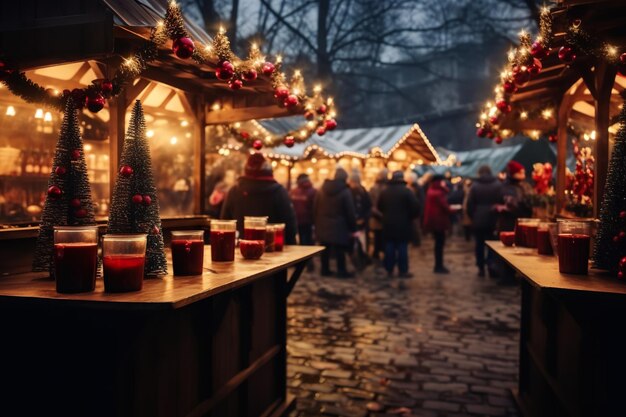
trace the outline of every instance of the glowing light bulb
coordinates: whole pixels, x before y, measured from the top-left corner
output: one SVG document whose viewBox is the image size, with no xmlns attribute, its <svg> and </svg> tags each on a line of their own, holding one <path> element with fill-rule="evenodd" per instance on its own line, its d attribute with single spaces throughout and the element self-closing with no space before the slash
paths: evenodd
<svg viewBox="0 0 626 417">
<path fill-rule="evenodd" d="M 44 119 L 45 122 L 51 122 L 52 120 L 52 116 L 50 112 L 45 112 Z"/>
<path fill-rule="evenodd" d="M 6 116 L 8 116 L 12 117 L 16 115 L 16 111 L 14 107 L 12 106 L 8 106 L 6 112 Z"/>
<path fill-rule="evenodd" d="M 149 138 L 152 138 L 154 136 L 154 132 L 153 130 L 149 130 L 146 132 L 146 136 Z"/>
<path fill-rule="evenodd" d="M 37 119 L 43 119 L 44 115 L 43 109 L 39 108 L 40 109 L 37 109 L 34 117 Z"/>
<path fill-rule="evenodd" d="M 170 143 L 172 145 L 176 145 L 178 141 L 177 138 L 178 137 L 173 136 L 172 138 L 171 136 Z"/>
</svg>

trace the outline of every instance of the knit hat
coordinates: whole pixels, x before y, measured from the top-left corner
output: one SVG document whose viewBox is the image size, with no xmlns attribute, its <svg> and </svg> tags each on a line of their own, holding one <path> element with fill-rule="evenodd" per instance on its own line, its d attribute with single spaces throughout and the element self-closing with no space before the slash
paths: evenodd
<svg viewBox="0 0 626 417">
<path fill-rule="evenodd" d="M 245 176 L 251 178 L 273 178 L 272 168 L 270 163 L 265 159 L 262 153 L 257 152 L 250 155 L 248 159 L 244 168 Z"/>
<path fill-rule="evenodd" d="M 392 174 L 391 180 L 394 181 L 404 181 L 404 174 L 402 171 L 398 170 L 396 172 L 395 170 Z"/>
<path fill-rule="evenodd" d="M 309 177 L 306 173 L 302 173 L 298 175 L 297 180 L 297 184 L 302 184 L 307 182 L 310 181 Z"/>
<path fill-rule="evenodd" d="M 523 165 L 518 162 L 514 160 L 512 160 L 508 163 L 507 167 L 508 175 L 512 177 L 514 175 L 525 169 Z"/>
<path fill-rule="evenodd" d="M 334 179 L 337 180 L 343 181 L 345 182 L 347 180 L 348 176 L 347 172 L 341 167 L 337 167 L 335 173 Z"/>
</svg>

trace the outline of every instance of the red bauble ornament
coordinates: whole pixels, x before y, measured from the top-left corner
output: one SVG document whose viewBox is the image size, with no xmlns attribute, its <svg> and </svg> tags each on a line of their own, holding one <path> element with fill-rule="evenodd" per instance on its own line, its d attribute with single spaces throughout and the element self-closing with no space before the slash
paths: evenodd
<svg viewBox="0 0 626 417">
<path fill-rule="evenodd" d="M 54 171 L 57 176 L 62 177 L 67 173 L 67 168 L 66 168 L 62 166 L 57 166 Z"/>
<path fill-rule="evenodd" d="M 152 234 L 157 235 L 160 233 L 160 230 L 158 226 L 154 225 L 152 229 Z"/>
<path fill-rule="evenodd" d="M 489 117 L 489 122 L 493 125 L 498 125 L 499 123 L 499 117 L 496 115 Z"/>
<path fill-rule="evenodd" d="M 141 204 L 143 202 L 143 198 L 142 195 L 138 194 L 134 194 L 132 198 L 132 202 L 135 204 Z"/>
<path fill-rule="evenodd" d="M 322 136 L 324 136 L 326 132 L 326 129 L 323 127 L 318 127 L 316 131 L 317 135 Z"/>
<path fill-rule="evenodd" d="M 530 73 L 529 73 L 527 68 L 526 67 L 522 67 L 518 72 L 513 75 L 513 81 L 514 81 L 516 85 L 521 86 L 525 84 L 529 81 L 530 77 Z"/>
<path fill-rule="evenodd" d="M 233 90 L 238 90 L 242 88 L 243 84 L 243 82 L 239 79 L 235 79 L 230 81 L 229 82 L 229 87 Z"/>
<path fill-rule="evenodd" d="M 506 93 L 511 94 L 515 93 L 517 91 L 517 87 L 513 81 L 509 80 L 508 80 L 503 83 L 503 89 Z"/>
<path fill-rule="evenodd" d="M 62 190 L 57 186 L 55 185 L 53 185 L 49 187 L 47 191 L 48 196 L 54 199 L 56 199 L 60 198 L 62 194 Z"/>
<path fill-rule="evenodd" d="M 481 127 L 477 129 L 476 134 L 479 137 L 485 137 L 487 133 L 487 130 L 485 128 Z"/>
<path fill-rule="evenodd" d="M 619 243 L 619 236 L 614 236 L 612 240 L 613 240 L 614 243 Z"/>
<path fill-rule="evenodd" d="M 530 52 L 533 57 L 536 58 L 541 59 L 547 56 L 548 54 L 548 49 L 544 47 L 542 43 L 537 41 L 532 44 Z"/>
<path fill-rule="evenodd" d="M 626 218 L 626 211 L 621 211 L 619 215 L 622 219 Z"/>
<path fill-rule="evenodd" d="M 564 46 L 559 49 L 558 54 L 558 58 L 562 61 L 566 63 L 572 63 L 576 58 L 576 54 L 572 48 L 567 46 Z"/>
<path fill-rule="evenodd" d="M 622 53 L 619 58 L 620 63 L 622 64 L 626 64 L 626 53 Z"/>
<path fill-rule="evenodd" d="M 492 139 L 494 138 L 495 134 L 494 135 L 493 131 L 487 131 L 486 136 L 487 138 Z"/>
<path fill-rule="evenodd" d="M 619 271 L 617 275 L 617 276 L 619 279 L 623 279 L 624 277 L 624 273 L 621 271 Z"/>
<path fill-rule="evenodd" d="M 327 119 L 325 123 L 325 128 L 327 131 L 331 131 L 335 129 L 337 127 L 337 123 L 335 119 Z"/>
<path fill-rule="evenodd" d="M 127 165 L 125 165 L 121 167 L 119 172 L 122 176 L 127 178 L 131 176 L 133 173 L 133 168 Z"/>
<path fill-rule="evenodd" d="M 533 62 L 528 69 L 528 71 L 531 75 L 535 75 L 539 74 L 542 68 L 542 64 L 540 60 L 536 58 L 533 61 Z"/>
<path fill-rule="evenodd" d="M 234 65 L 229 61 L 227 60 L 223 60 L 225 61 L 220 61 L 218 64 L 218 68 L 233 72 L 235 71 Z"/>
<path fill-rule="evenodd" d="M 274 93 L 274 97 L 277 99 L 283 100 L 287 98 L 288 97 L 290 93 L 289 89 L 283 86 L 280 86 L 275 89 Z"/>
<path fill-rule="evenodd" d="M 252 146 L 255 150 L 259 150 L 263 147 L 263 143 L 259 140 L 258 139 L 253 142 Z"/>
<path fill-rule="evenodd" d="M 497 136 L 496 138 L 495 136 L 494 142 L 497 144 L 501 144 L 503 142 L 503 138 L 501 136 Z"/>
<path fill-rule="evenodd" d="M 318 114 L 325 114 L 327 110 L 327 106 L 323 104 L 316 109 L 316 110 Z"/>
<path fill-rule="evenodd" d="M 142 204 L 145 206 L 147 206 L 151 205 L 152 201 L 151 197 L 148 195 L 144 195 L 142 199 Z"/>
<path fill-rule="evenodd" d="M 505 100 L 499 100 L 496 102 L 496 106 L 498 110 L 502 111 L 506 109 L 508 107 L 509 103 Z"/>
<path fill-rule="evenodd" d="M 87 210 L 83 209 L 85 208 L 81 208 L 75 211 L 75 216 L 79 218 L 83 218 L 87 216 Z"/>
<path fill-rule="evenodd" d="M 227 69 L 218 67 L 215 71 L 215 75 L 217 79 L 224 81 L 228 80 L 233 77 L 234 73 L 234 71 Z"/>
<path fill-rule="evenodd" d="M 622 240 L 625 238 L 626 238 L 626 232 L 622 231 L 621 231 L 618 236 L 619 236 L 619 239 Z"/>
<path fill-rule="evenodd" d="M 70 201 L 70 206 L 74 208 L 78 208 L 81 207 L 81 200 L 77 198 L 75 198 Z"/>
<path fill-rule="evenodd" d="M 256 70 L 252 69 L 249 70 L 243 73 L 243 78 L 248 81 L 252 81 L 257 79 L 258 74 Z"/>
<path fill-rule="evenodd" d="M 295 95 L 291 94 L 287 96 L 283 103 L 285 107 L 293 107 L 297 105 L 298 105 L 299 101 L 298 97 Z"/>
<path fill-rule="evenodd" d="M 110 97 L 112 94 L 113 88 L 113 84 L 110 80 L 106 79 L 100 83 L 102 94 L 106 97 Z"/>
<path fill-rule="evenodd" d="M 289 148 L 293 147 L 295 143 L 295 140 L 293 136 L 286 136 L 284 140 L 284 144 Z"/>
<path fill-rule="evenodd" d="M 72 151 L 70 156 L 72 160 L 77 160 L 79 159 L 81 155 L 81 151 L 77 149 L 76 149 Z"/>
<path fill-rule="evenodd" d="M 250 138 L 250 134 L 247 132 L 244 131 L 240 133 L 241 138 L 246 140 Z"/>
<path fill-rule="evenodd" d="M 553 134 L 549 135 L 548 138 L 549 142 L 554 143 L 555 143 L 559 140 L 558 139 L 557 135 Z"/>
<path fill-rule="evenodd" d="M 174 53 L 178 58 L 183 59 L 187 59 L 191 57 L 193 53 L 195 48 L 194 43 L 190 38 L 186 37 L 182 37 L 173 41 L 172 49 Z"/>
<path fill-rule="evenodd" d="M 620 261 L 619 265 L 621 269 L 622 268 L 625 266 L 626 266 L 626 257 L 623 257 Z"/>
<path fill-rule="evenodd" d="M 311 111 L 306 111 L 304 114 L 305 119 L 308 120 L 313 120 L 315 118 L 315 114 Z"/>
<path fill-rule="evenodd" d="M 86 105 L 87 109 L 93 113 L 96 113 L 100 111 L 104 107 L 105 103 L 105 99 L 102 94 L 97 94 L 95 95 L 87 98 Z"/>
<path fill-rule="evenodd" d="M 262 66 L 262 71 L 264 75 L 269 76 L 273 74 L 275 70 L 275 65 L 269 62 L 265 62 Z"/>
<path fill-rule="evenodd" d="M 73 100 L 76 107 L 76 108 L 81 109 L 85 106 L 86 102 L 86 94 L 84 90 L 76 88 L 71 91 L 71 96 Z"/>
</svg>

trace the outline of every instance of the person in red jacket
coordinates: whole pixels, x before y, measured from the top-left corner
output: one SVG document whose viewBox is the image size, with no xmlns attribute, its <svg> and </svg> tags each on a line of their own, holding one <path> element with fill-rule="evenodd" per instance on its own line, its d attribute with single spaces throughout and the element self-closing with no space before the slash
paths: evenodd
<svg viewBox="0 0 626 417">
<path fill-rule="evenodd" d="M 297 176 L 297 187 L 290 190 L 289 195 L 294 207 L 297 221 L 299 241 L 300 245 L 314 245 L 313 232 L 313 225 L 314 221 L 313 214 L 314 202 L 316 194 L 316 190 L 313 186 L 308 175 L 304 173 Z"/>
<path fill-rule="evenodd" d="M 444 265 L 443 254 L 446 232 L 451 226 L 450 216 L 451 210 L 447 200 L 448 189 L 445 184 L 443 175 L 434 175 L 427 191 L 426 198 L 423 225 L 424 231 L 433 233 L 435 241 L 435 245 L 434 249 L 435 255 L 435 262 L 434 273 L 446 274 L 450 272 Z"/>
</svg>

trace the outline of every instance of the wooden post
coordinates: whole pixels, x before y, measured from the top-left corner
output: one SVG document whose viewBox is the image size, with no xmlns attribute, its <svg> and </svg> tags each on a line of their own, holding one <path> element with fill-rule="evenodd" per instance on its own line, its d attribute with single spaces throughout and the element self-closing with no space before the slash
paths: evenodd
<svg viewBox="0 0 626 417">
<path fill-rule="evenodd" d="M 291 171 L 294 164 L 293 162 L 290 162 L 288 166 L 287 164 L 287 190 L 289 191 L 291 188 L 292 180 Z"/>
<path fill-rule="evenodd" d="M 194 102 L 195 106 L 194 108 L 195 112 L 194 116 L 195 120 L 194 127 L 194 168 L 193 172 L 194 178 L 194 214 L 203 214 L 206 208 L 205 199 L 206 160 L 205 156 L 206 144 L 206 131 L 205 102 L 204 98 L 200 96 L 197 99 L 189 102 Z"/>
<path fill-rule="evenodd" d="M 608 65 L 605 61 L 601 61 L 597 66 L 594 72 L 595 83 L 597 94 L 597 98 L 595 102 L 596 153 L 594 191 L 593 214 L 596 218 L 599 214 L 599 207 L 603 199 L 609 159 L 609 133 L 608 129 L 610 125 L 610 102 L 612 89 L 615 81 L 616 70 L 613 65 Z"/>
<path fill-rule="evenodd" d="M 109 125 L 109 151 L 110 155 L 109 164 L 109 198 L 112 199 L 120 160 L 123 147 L 125 132 L 125 116 L 128 103 L 125 94 L 120 94 L 119 96 L 109 101 L 109 110 L 110 114 Z"/>
</svg>

